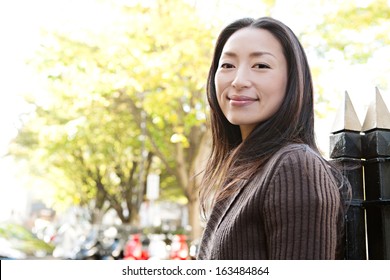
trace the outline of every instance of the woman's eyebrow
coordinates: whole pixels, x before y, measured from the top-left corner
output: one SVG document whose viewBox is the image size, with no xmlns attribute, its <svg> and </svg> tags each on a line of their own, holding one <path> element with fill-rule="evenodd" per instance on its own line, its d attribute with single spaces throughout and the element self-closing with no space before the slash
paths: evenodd
<svg viewBox="0 0 390 280">
<path fill-rule="evenodd" d="M 254 52 L 249 55 L 251 57 L 256 57 L 265 55 L 269 55 L 275 57 L 272 53 L 264 51 L 256 51 L 258 52 Z"/>
<path fill-rule="evenodd" d="M 259 57 L 265 55 L 269 55 L 275 57 L 272 53 L 264 51 L 255 51 L 257 52 L 253 52 L 249 54 L 249 57 Z M 236 53 L 229 51 L 225 52 L 223 52 L 222 55 L 224 56 L 233 57 L 237 57 L 238 55 Z"/>
</svg>

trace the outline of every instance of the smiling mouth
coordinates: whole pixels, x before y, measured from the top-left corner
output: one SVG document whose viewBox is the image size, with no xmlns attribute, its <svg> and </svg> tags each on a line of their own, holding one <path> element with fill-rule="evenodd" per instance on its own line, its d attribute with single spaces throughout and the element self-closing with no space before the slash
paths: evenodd
<svg viewBox="0 0 390 280">
<path fill-rule="evenodd" d="M 260 100 L 258 98 L 254 98 L 246 96 L 230 96 L 232 97 L 227 97 L 227 98 L 232 106 L 246 106 Z"/>
</svg>

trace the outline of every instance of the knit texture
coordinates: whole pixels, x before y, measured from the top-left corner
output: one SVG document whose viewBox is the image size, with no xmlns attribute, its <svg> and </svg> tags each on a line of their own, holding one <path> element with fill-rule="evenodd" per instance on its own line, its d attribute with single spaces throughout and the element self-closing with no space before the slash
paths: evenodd
<svg viewBox="0 0 390 280">
<path fill-rule="evenodd" d="M 338 186 L 327 163 L 318 155 L 306 145 L 293 144 L 285 147 L 273 156 L 251 182 L 243 182 L 244 187 L 234 195 L 214 205 L 204 231 L 197 259 L 335 259 L 338 234 L 338 218 L 339 208 L 341 204 Z"/>
</svg>

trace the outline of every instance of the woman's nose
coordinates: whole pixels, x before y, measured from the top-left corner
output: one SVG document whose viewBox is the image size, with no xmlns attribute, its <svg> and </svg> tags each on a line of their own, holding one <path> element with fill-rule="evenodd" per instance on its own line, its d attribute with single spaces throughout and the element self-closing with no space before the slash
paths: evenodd
<svg viewBox="0 0 390 280">
<path fill-rule="evenodd" d="M 232 86 L 237 89 L 246 88 L 244 87 L 249 87 L 251 83 L 250 80 L 249 74 L 247 70 L 243 68 L 238 68 L 235 74 L 235 76 L 232 82 Z"/>
</svg>

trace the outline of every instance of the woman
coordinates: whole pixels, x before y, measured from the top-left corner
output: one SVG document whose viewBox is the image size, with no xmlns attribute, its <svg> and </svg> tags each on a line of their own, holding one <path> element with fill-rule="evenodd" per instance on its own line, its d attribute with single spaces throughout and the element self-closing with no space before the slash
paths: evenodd
<svg viewBox="0 0 390 280">
<path fill-rule="evenodd" d="M 344 207 L 341 189 L 345 186 L 341 175 L 321 157 L 315 142 L 314 131 L 313 89 L 310 71 L 303 48 L 294 34 L 286 25 L 274 19 L 265 17 L 255 20 L 246 18 L 235 21 L 222 30 L 218 38 L 208 78 L 208 100 L 211 110 L 211 125 L 213 141 L 211 156 L 205 171 L 200 193 L 203 210 L 210 210 L 201 243 L 198 259 L 336 259 L 339 255 Z"/>
</svg>

